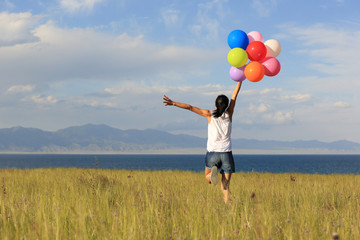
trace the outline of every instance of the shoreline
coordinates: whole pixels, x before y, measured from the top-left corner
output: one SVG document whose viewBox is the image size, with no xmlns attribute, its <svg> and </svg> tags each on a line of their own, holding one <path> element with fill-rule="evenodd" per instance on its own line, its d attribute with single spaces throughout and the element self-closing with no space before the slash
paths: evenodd
<svg viewBox="0 0 360 240">
<path fill-rule="evenodd" d="M 8 151 L 0 151 L 0 154 L 29 154 L 27 155 L 34 154 L 44 154 L 73 155 L 92 155 L 96 154 L 103 155 L 206 155 L 206 148 L 192 148 L 190 149 L 175 149 L 155 150 L 133 151 L 72 151 L 64 152 L 66 151 L 54 152 L 30 152 Z M 249 149 L 233 149 L 233 154 L 236 155 L 360 155 L 360 151 L 339 151 L 323 149 L 295 149 L 273 150 Z"/>
</svg>

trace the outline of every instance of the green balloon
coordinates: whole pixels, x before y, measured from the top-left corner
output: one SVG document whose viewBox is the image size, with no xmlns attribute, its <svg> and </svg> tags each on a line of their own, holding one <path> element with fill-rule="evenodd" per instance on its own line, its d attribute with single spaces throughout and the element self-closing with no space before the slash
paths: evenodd
<svg viewBox="0 0 360 240">
<path fill-rule="evenodd" d="M 227 56 L 228 61 L 230 64 L 231 65 L 235 67 L 241 67 L 245 65 L 248 60 L 248 56 L 245 50 L 241 48 L 234 48 L 230 50 Z"/>
</svg>

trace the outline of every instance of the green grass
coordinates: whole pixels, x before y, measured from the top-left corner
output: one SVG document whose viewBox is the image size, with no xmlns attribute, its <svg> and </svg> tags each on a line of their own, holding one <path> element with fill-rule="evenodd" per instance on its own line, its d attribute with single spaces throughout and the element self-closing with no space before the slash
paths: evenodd
<svg viewBox="0 0 360 240">
<path fill-rule="evenodd" d="M 203 173 L 180 171 L 141 171 L 57 168 L 53 169 L 18 170 L 0 170 L 0 239 L 332 239 L 333 232 L 337 232 L 341 239 L 360 239 L 360 175 L 323 175 L 252 173 L 237 173 L 232 176 L 230 188 L 235 200 L 229 205 L 224 205 L 220 186 L 206 184 Z"/>
</svg>

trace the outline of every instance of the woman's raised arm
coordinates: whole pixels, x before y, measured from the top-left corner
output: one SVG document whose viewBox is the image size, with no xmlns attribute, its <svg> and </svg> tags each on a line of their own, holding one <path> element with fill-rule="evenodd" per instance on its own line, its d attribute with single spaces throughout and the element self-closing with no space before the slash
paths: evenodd
<svg viewBox="0 0 360 240">
<path fill-rule="evenodd" d="M 232 116 L 234 111 L 236 100 L 242 84 L 242 82 L 238 82 L 237 85 L 236 85 L 234 90 L 232 96 L 229 106 L 228 111 L 230 118 L 231 122 L 232 120 Z"/>
<path fill-rule="evenodd" d="M 177 102 L 176 102 L 172 100 L 168 97 L 164 95 L 163 99 L 164 101 L 162 102 L 166 105 L 164 106 L 175 106 L 184 109 L 189 110 L 197 114 L 207 118 L 210 123 L 211 117 L 211 111 L 206 109 L 201 109 L 197 107 L 185 103 Z"/>
</svg>

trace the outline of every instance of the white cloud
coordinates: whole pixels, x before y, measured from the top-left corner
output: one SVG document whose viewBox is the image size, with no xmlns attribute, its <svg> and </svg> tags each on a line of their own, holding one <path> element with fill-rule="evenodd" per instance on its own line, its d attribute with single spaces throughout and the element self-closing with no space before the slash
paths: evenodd
<svg viewBox="0 0 360 240">
<path fill-rule="evenodd" d="M 216 49 L 201 49 L 193 47 L 157 44 L 146 41 L 142 35 L 133 37 L 126 34 L 115 35 L 98 32 L 92 29 L 64 29 L 56 27 L 51 21 L 32 30 L 35 37 L 39 39 L 36 43 L 12 46 L 7 48 L 0 48 L 0 70 L 4 76 L 12 79 L 13 85 L 22 85 L 42 83 L 48 83 L 59 81 L 74 81 L 80 79 L 97 79 L 101 81 L 121 81 L 125 80 L 142 81 L 161 81 L 171 85 L 175 82 L 187 81 L 186 75 L 193 78 L 205 72 L 199 72 L 199 68 L 205 71 L 211 71 L 211 67 L 223 56 L 223 51 Z M 178 76 L 175 80 L 169 79 L 169 76 Z"/>
<path fill-rule="evenodd" d="M 280 124 L 286 123 L 292 121 L 293 119 L 293 114 L 290 112 L 284 112 L 278 111 L 272 114 L 269 114 L 265 115 L 265 119 L 266 119 L 273 122 L 273 123 Z"/>
<path fill-rule="evenodd" d="M 84 107 L 82 106 L 87 106 L 95 108 L 118 108 L 118 106 L 116 102 L 102 101 L 92 99 L 88 99 L 81 98 L 77 99 L 73 99 L 68 102 L 71 102 L 77 106 Z"/>
<path fill-rule="evenodd" d="M 281 92 L 282 91 L 281 87 L 280 89 L 272 88 L 266 88 L 262 90 L 261 89 L 260 94 L 266 94 L 278 92 Z"/>
<path fill-rule="evenodd" d="M 291 101 L 296 103 L 303 102 L 307 101 L 311 99 L 311 95 L 309 94 L 297 94 L 293 95 L 288 95 L 281 97 L 285 100 L 291 100 Z"/>
<path fill-rule="evenodd" d="M 45 105 L 49 105 L 57 103 L 58 101 L 55 97 L 51 96 L 42 96 L 36 95 L 38 96 L 33 96 L 32 95 L 31 100 L 34 102 L 38 104 Z"/>
<path fill-rule="evenodd" d="M 250 103 L 248 109 L 249 110 L 248 114 L 241 119 L 241 122 L 247 124 L 261 125 L 269 127 L 272 125 L 284 124 L 289 123 L 293 120 L 293 114 L 291 111 L 287 110 L 281 111 L 273 109 L 270 104 L 266 104 L 262 102 L 258 103 L 259 104 Z M 270 98 L 268 101 L 271 102 Z"/>
<path fill-rule="evenodd" d="M 270 106 L 263 103 L 261 103 L 257 106 L 254 104 L 250 104 L 249 106 L 249 110 L 252 112 L 258 113 L 262 113 L 266 112 L 270 110 Z"/>
<path fill-rule="evenodd" d="M 336 102 L 332 105 L 335 107 L 338 108 L 350 108 L 351 106 L 351 104 L 347 102 L 346 102 L 338 101 L 340 102 Z"/>
<path fill-rule="evenodd" d="M 89 11 L 93 10 L 94 6 L 99 3 L 103 2 L 105 0 L 60 0 L 60 6 L 69 12 L 72 13 L 79 11 Z"/>
<path fill-rule="evenodd" d="M 33 85 L 15 85 L 10 87 L 9 87 L 7 91 L 9 93 L 15 93 L 30 92 L 34 90 L 35 86 Z"/>
<path fill-rule="evenodd" d="M 352 76 L 360 74 L 360 69 L 357 63 L 357 57 L 360 53 L 360 44 L 354 44 L 360 41 L 360 31 L 349 31 L 341 29 L 330 28 L 322 24 L 317 24 L 307 27 L 287 27 L 288 32 L 290 33 L 289 37 L 299 39 L 298 42 L 303 44 L 306 48 L 301 51 L 301 54 L 306 54 L 311 57 L 311 61 L 309 61 L 309 66 L 315 70 L 329 75 Z"/>
<path fill-rule="evenodd" d="M 271 129 L 279 125 L 286 125 L 292 123 L 294 120 L 294 113 L 291 111 L 275 111 L 268 106 L 263 104 L 258 105 L 260 106 L 249 105 L 248 112 L 241 110 L 242 115 L 239 120 L 240 125 L 237 127 L 244 128 L 253 127 Z"/>
<path fill-rule="evenodd" d="M 29 12 L 19 13 L 15 13 L 1 12 L 0 15 L 0 46 L 9 46 L 13 45 L 38 41 L 38 38 L 34 35 L 33 31 L 34 27 L 38 24 L 43 17 L 42 15 L 33 15 Z"/>
</svg>

